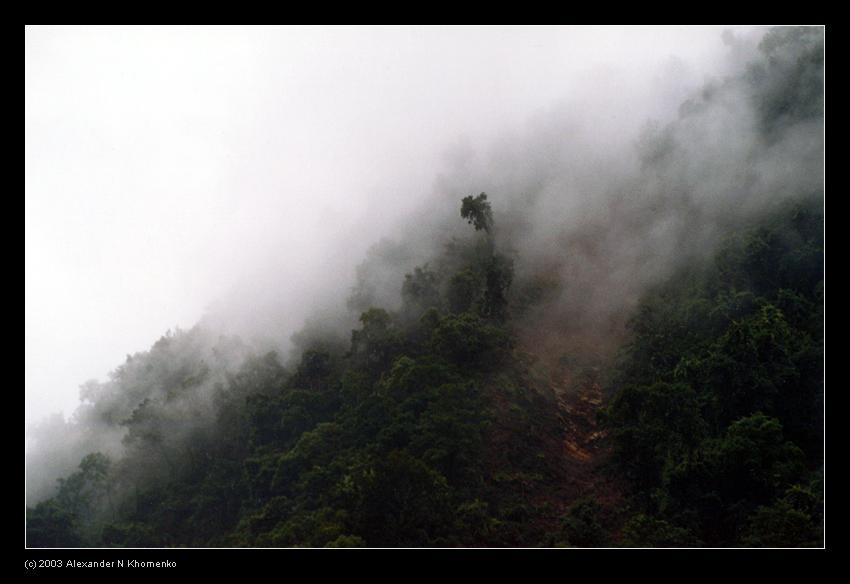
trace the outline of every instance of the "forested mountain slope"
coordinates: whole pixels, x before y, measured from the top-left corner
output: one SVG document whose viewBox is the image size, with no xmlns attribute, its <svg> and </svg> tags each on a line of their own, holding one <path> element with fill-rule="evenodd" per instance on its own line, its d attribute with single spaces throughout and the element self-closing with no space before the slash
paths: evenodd
<svg viewBox="0 0 850 584">
<path fill-rule="evenodd" d="M 637 149 L 636 168 L 610 184 L 579 219 L 546 221 L 557 208 L 548 188 L 530 193 L 485 193 L 453 200 L 429 220 L 447 228 L 427 231 L 429 256 L 416 266 L 400 265 L 392 251 L 418 245 L 415 234 L 398 248 L 379 246 L 362 267 L 356 288 L 340 297 L 360 316 L 355 329 L 303 330 L 297 338 L 303 350 L 291 364 L 275 352 L 258 353 L 237 338 L 217 337 L 202 326 L 165 335 L 147 352 L 128 357 L 107 382 L 86 385 L 75 420 L 54 430 L 67 441 L 49 451 L 56 461 L 72 451 L 86 454 L 77 468 L 26 510 L 28 547 L 545 546 L 812 546 L 822 545 L 824 363 L 823 34 L 817 29 L 782 28 L 767 34 L 749 65 L 736 75 L 710 84 L 681 107 L 677 120 L 648 132 Z"/>
</svg>

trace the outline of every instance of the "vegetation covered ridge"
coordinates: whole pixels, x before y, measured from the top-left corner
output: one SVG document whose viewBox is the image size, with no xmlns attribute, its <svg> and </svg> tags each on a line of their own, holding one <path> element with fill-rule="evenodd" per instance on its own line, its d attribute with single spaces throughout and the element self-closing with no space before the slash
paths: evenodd
<svg viewBox="0 0 850 584">
<path fill-rule="evenodd" d="M 824 323 L 823 34 L 819 29 L 786 27 L 766 33 L 753 60 L 728 79 L 713 81 L 682 104 L 675 120 L 644 133 L 629 171 L 599 173 L 595 161 L 564 162 L 553 146 L 523 184 L 523 155 L 507 152 L 493 182 L 446 196 L 447 203 L 419 216 L 406 241 L 378 243 L 362 265 L 347 301 L 350 320 L 311 321 L 295 337 L 293 360 L 200 325 L 164 335 L 148 351 L 129 356 L 107 381 L 86 383 L 73 420 L 53 422 L 41 430 L 37 464 L 28 465 L 26 532 L 27 547 L 820 547 L 824 540 Z M 514 202 L 488 185 L 526 185 L 552 180 Z M 575 205 L 563 192 L 587 182 L 593 196 Z M 30 471 L 73 468 L 45 487 Z M 563 165 L 580 179 L 563 180 Z"/>
</svg>

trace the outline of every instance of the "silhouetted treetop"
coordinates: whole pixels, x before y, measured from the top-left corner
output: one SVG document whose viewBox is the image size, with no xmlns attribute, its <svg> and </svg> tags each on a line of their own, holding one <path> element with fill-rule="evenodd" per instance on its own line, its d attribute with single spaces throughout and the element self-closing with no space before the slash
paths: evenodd
<svg viewBox="0 0 850 584">
<path fill-rule="evenodd" d="M 462 198 L 461 216 L 468 221 L 469 224 L 474 225 L 476 231 L 483 230 L 489 234 L 493 224 L 493 220 L 491 206 L 487 201 L 487 194 L 482 192 L 476 197 L 469 196 Z"/>
</svg>

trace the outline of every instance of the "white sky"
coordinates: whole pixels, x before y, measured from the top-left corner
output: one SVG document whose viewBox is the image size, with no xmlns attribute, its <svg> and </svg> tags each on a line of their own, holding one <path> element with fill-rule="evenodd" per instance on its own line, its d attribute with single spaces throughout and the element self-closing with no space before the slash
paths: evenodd
<svg viewBox="0 0 850 584">
<path fill-rule="evenodd" d="M 208 307 L 236 284 L 250 282 L 269 265 L 284 266 L 292 287 L 272 291 L 297 303 L 305 281 L 316 279 L 328 266 L 343 272 L 427 190 L 439 169 L 442 152 L 462 136 L 474 146 L 484 145 L 503 128 L 520 123 L 567 96 L 596 72 L 643 80 L 645 90 L 660 82 L 655 73 L 675 62 L 681 75 L 700 73 L 681 64 L 715 61 L 723 51 L 719 28 L 110 28 L 27 27 L 25 67 L 25 385 L 27 423 L 57 410 L 69 414 L 77 404 L 78 386 L 89 378 L 102 379 L 130 353 L 147 349 L 168 327 L 191 327 Z M 340 246 L 340 236 L 357 228 L 358 235 Z"/>
</svg>

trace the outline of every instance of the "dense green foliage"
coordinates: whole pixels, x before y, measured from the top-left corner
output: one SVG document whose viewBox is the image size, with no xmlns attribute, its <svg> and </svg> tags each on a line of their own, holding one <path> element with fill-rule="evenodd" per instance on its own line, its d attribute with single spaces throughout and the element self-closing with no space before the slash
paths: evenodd
<svg viewBox="0 0 850 584">
<path fill-rule="evenodd" d="M 255 355 L 238 338 L 214 338 L 200 327 L 166 335 L 149 352 L 130 356 L 108 382 L 84 385 L 78 419 L 91 433 L 122 437 L 121 453 L 110 458 L 96 449 L 88 434 L 80 442 L 88 453 L 47 499 L 27 509 L 27 545 L 31 547 L 818 546 L 823 543 L 824 193 L 816 186 L 801 192 L 757 193 L 757 209 L 717 218 L 695 202 L 697 185 L 718 168 L 707 162 L 695 180 L 680 180 L 698 147 L 680 143 L 694 138 L 700 115 L 720 103 L 725 110 L 739 99 L 751 100 L 755 138 L 769 150 L 791 129 L 822 124 L 822 36 L 816 29 L 780 28 L 764 36 L 760 57 L 740 77 L 709 88 L 682 106 L 680 120 L 665 128 L 640 153 L 652 170 L 650 185 L 672 185 L 646 199 L 625 197 L 605 213 L 617 228 L 567 241 L 522 264 L 510 250 L 525 233 L 525 223 L 515 216 L 497 225 L 486 193 L 462 198 L 460 214 L 475 229 L 446 239 L 440 252 L 416 267 L 389 244 L 383 258 L 408 273 L 388 286 L 375 265 L 360 272 L 348 303 L 356 310 L 340 341 L 301 331 L 295 360 L 284 365 L 275 352 Z M 577 270 L 559 272 L 553 256 L 583 251 L 588 273 L 620 270 L 635 277 L 645 267 L 663 275 L 629 290 L 640 292 L 615 333 L 629 333 L 616 362 L 585 368 L 568 342 L 551 344 L 566 353 L 543 354 L 550 347 L 540 340 L 580 338 L 598 317 L 624 312 L 621 304 L 607 313 L 599 307 L 618 291 L 590 290 Z M 653 233 L 693 213 L 714 237 L 706 253 L 660 258 L 625 255 L 640 266 L 621 266 L 598 250 L 616 251 L 630 243 L 652 247 Z M 377 286 L 399 292 L 398 305 L 375 301 Z M 604 385 L 604 406 L 574 394 Z M 572 442 L 577 426 L 596 447 L 580 450 Z M 600 317 L 598 337 L 615 328 Z"/>
<path fill-rule="evenodd" d="M 512 263 L 477 235 L 449 244 L 435 271 L 428 265 L 417 268 L 403 282 L 404 310 L 395 315 L 377 307 L 364 311 L 346 352 L 318 345 L 304 352 L 294 371 L 284 370 L 274 353 L 248 359 L 236 373 L 213 385 L 199 353 L 184 354 L 202 332 L 195 330 L 163 338 L 150 353 L 133 357 L 133 368 L 173 372 L 156 378 L 157 391 L 148 395 L 123 419 L 106 407 L 100 417 L 126 426 L 125 455 L 117 466 L 98 453 L 86 458 L 76 473 L 62 482 L 58 495 L 28 511 L 29 546 L 397 546 L 532 545 L 540 539 L 529 520 L 547 511 L 523 499 L 530 485 L 554 480 L 556 462 L 541 454 L 527 461 L 528 452 L 540 452 L 539 436 L 532 432 L 507 449 L 501 441 L 512 438 L 519 428 L 557 426 L 552 400 L 523 387 L 523 368 L 511 356 L 512 336 L 505 322 Z M 210 411 L 190 410 L 206 421 L 189 430 L 179 422 L 187 407 L 210 394 Z M 134 386 L 126 370 L 118 370 L 117 383 L 126 390 Z"/>
<path fill-rule="evenodd" d="M 209 368 L 186 359 L 185 346 L 196 346 L 197 329 L 165 338 L 132 365 L 148 372 L 159 366 L 162 392 L 144 398 L 124 420 L 126 455 L 115 464 L 102 454 L 91 454 L 59 486 L 57 494 L 26 512 L 30 546 L 456 546 L 460 545 L 805 546 L 820 545 L 822 517 L 823 216 L 817 198 L 787 206 L 748 229 L 729 236 L 710 267 L 685 271 L 647 295 L 631 322 L 633 336 L 619 365 L 610 405 L 600 414 L 612 440 L 610 472 L 630 486 L 624 504 L 607 510 L 587 494 L 560 513 L 551 506 L 565 478 L 559 466 L 559 451 L 546 442 L 562 432 L 551 395 L 537 387 L 512 352 L 513 335 L 500 314 L 487 309 L 487 271 L 504 257 L 468 254 L 476 260 L 447 278 L 444 267 L 458 258 L 443 258 L 434 270 L 425 265 L 406 277 L 403 288 L 405 311 L 396 315 L 375 307 L 363 313 L 346 352 L 317 347 L 306 351 L 293 371 L 284 370 L 274 354 L 249 358 L 236 373 L 210 388 L 212 404 L 203 424 L 185 427 L 185 398 L 202 385 Z M 448 257 L 477 243 L 473 239 L 447 247 Z M 469 300 L 458 304 L 456 287 L 463 287 Z M 115 419 L 115 403 L 100 414 Z"/>
<path fill-rule="evenodd" d="M 637 514 L 626 531 L 629 541 L 640 544 L 771 545 L 812 545 L 818 541 L 823 508 L 818 484 L 823 457 L 823 215 L 818 196 L 806 202 L 787 206 L 748 230 L 730 236 L 710 269 L 679 274 L 646 298 L 631 325 L 635 335 L 623 358 L 616 397 L 603 416 L 612 436 L 616 470 L 632 484 L 632 504 Z"/>
</svg>

